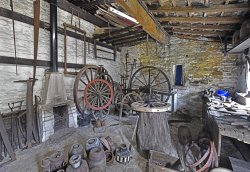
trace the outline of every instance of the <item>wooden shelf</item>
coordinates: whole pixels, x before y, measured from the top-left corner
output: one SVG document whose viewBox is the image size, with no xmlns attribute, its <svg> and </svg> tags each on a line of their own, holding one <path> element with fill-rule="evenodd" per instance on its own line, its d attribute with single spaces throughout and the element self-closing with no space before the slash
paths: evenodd
<svg viewBox="0 0 250 172">
<path fill-rule="evenodd" d="M 243 52 L 244 50 L 250 47 L 250 37 L 248 37 L 248 38 L 243 41 L 242 41 L 227 52 L 230 54 L 244 53 Z"/>
</svg>

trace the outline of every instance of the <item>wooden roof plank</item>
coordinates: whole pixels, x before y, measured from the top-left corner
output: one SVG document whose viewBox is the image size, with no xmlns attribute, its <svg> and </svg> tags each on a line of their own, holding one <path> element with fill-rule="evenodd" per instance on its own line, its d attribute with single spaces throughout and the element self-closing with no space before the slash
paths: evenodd
<svg viewBox="0 0 250 172">
<path fill-rule="evenodd" d="M 241 23 L 246 19 L 243 17 L 161 17 L 163 18 L 158 18 L 157 17 L 158 21 L 162 22 L 166 21 L 171 22 L 190 23 L 213 23 L 230 24 Z"/>
<path fill-rule="evenodd" d="M 176 7 L 172 7 L 164 6 L 160 7 L 157 9 L 152 9 L 149 11 L 154 12 L 166 12 L 170 13 L 171 12 L 180 13 L 197 12 L 202 12 L 206 13 L 213 12 L 230 12 L 245 11 L 249 11 L 250 9 L 250 8 L 249 4 L 245 3 L 241 3 L 243 4 L 233 4 L 223 5 L 219 5 L 208 7 L 194 7 L 190 6 L 186 7 L 184 6 Z"/>
<path fill-rule="evenodd" d="M 154 17 L 147 9 L 147 8 L 143 3 L 141 0 L 132 0 L 128 1 L 120 0 L 116 0 L 117 3 L 125 10 L 142 25 L 144 30 L 153 38 L 160 42 L 161 43 L 165 44 L 167 41 L 167 34 L 165 31 Z"/>
</svg>

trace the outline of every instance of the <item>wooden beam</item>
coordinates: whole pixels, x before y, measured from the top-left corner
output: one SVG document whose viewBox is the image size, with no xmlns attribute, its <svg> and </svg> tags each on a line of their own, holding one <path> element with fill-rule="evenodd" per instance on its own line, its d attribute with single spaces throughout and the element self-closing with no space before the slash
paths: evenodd
<svg viewBox="0 0 250 172">
<path fill-rule="evenodd" d="M 13 65 L 17 63 L 19 65 L 29 66 L 33 66 L 34 62 L 34 60 L 32 59 L 22 58 L 18 58 L 6 56 L 0 56 L 0 63 L 3 64 L 13 64 Z M 37 66 L 46 67 L 50 67 L 50 61 L 42 60 L 37 60 Z M 67 63 L 67 67 L 70 68 L 75 68 L 80 69 L 84 67 L 84 65 L 83 64 Z M 64 68 L 64 62 L 58 62 L 58 67 L 63 68 Z"/>
<path fill-rule="evenodd" d="M 144 36 L 147 34 L 144 32 L 140 33 L 137 34 L 133 35 L 132 35 L 125 37 L 113 40 L 113 39 L 108 41 L 109 43 L 116 44 L 118 42 L 126 41 L 131 40 L 135 38 Z"/>
<path fill-rule="evenodd" d="M 145 34 L 145 36 L 134 38 L 136 39 L 131 39 L 127 41 L 124 41 L 114 44 L 118 46 L 121 45 L 132 43 L 137 41 L 141 41 L 146 39 L 147 36 Z"/>
<path fill-rule="evenodd" d="M 118 35 L 112 37 L 108 37 L 103 39 L 100 39 L 100 41 L 105 41 L 105 42 L 109 40 L 117 39 L 128 36 L 133 35 L 135 34 L 144 32 L 144 30 L 139 30 L 141 31 L 134 30 L 136 31 L 125 32 L 127 33 L 122 33 Z"/>
<path fill-rule="evenodd" d="M 241 23 L 246 19 L 243 17 L 164 17 L 162 18 L 158 18 L 158 21 L 162 22 L 166 21 L 171 22 L 190 23 L 215 23 L 228 24 Z"/>
<path fill-rule="evenodd" d="M 76 6 L 85 7 L 93 6 L 107 4 L 115 3 L 115 0 L 96 0 L 94 1 L 88 2 L 78 1 L 74 1 L 74 3 Z"/>
<path fill-rule="evenodd" d="M 217 32 L 201 31 L 195 31 L 187 30 L 175 29 L 171 31 L 174 33 L 179 33 L 186 34 L 199 35 L 214 36 L 218 36 L 223 37 L 228 33 L 222 32 Z"/>
<path fill-rule="evenodd" d="M 165 28 L 169 28 L 178 29 L 176 28 L 183 29 L 188 29 L 193 30 L 191 29 L 198 30 L 219 30 L 232 31 L 236 30 L 240 28 L 240 24 L 239 26 L 225 25 L 175 25 L 163 24 L 161 25 Z"/>
<path fill-rule="evenodd" d="M 30 17 L 16 12 L 14 12 L 14 19 L 17 21 L 22 22 L 26 24 L 33 25 L 33 18 Z M 0 7 L 0 16 L 5 17 L 11 19 L 12 19 L 12 11 L 4 8 Z M 82 35 L 74 32 L 72 31 L 67 31 L 67 36 L 69 36 L 77 39 L 82 40 Z M 40 21 L 40 28 L 43 29 L 50 31 L 50 24 L 46 22 Z M 113 49 L 115 48 L 113 46 L 97 41 L 96 44 L 103 47 L 114 50 Z M 58 27 L 58 34 L 64 35 L 64 29 L 62 27 Z M 86 41 L 93 44 L 94 43 L 94 39 L 89 37 L 86 37 Z M 120 51 L 122 50 L 117 50 Z"/>
<path fill-rule="evenodd" d="M 202 12 L 206 13 L 213 12 L 232 12 L 245 11 L 249 11 L 250 5 L 246 3 L 242 4 L 233 4 L 223 5 L 219 5 L 208 7 L 195 7 L 189 6 L 187 7 L 183 6 L 177 7 L 173 7 L 163 6 L 156 9 L 150 9 L 150 11 L 155 13 L 162 12 L 172 13 L 173 12 L 177 13 Z"/>
<path fill-rule="evenodd" d="M 138 26 L 139 25 L 134 25 L 132 26 L 128 26 L 128 27 L 117 30 L 104 33 L 100 34 L 93 35 L 94 38 L 96 39 L 108 37 L 118 35 L 124 32 L 131 31 L 129 30 L 134 30 L 136 26 L 137 28 Z"/>
<path fill-rule="evenodd" d="M 197 41 L 201 41 L 212 42 L 220 42 L 220 40 L 219 39 L 211 38 L 202 37 L 198 36 L 194 36 L 182 35 L 173 35 L 173 37 L 176 37 L 181 39 L 185 39 Z"/>
<path fill-rule="evenodd" d="M 127 1 L 121 0 L 116 0 L 117 3 L 126 11 L 133 17 L 142 25 L 144 30 L 153 38 L 159 42 L 164 44 L 167 42 L 168 36 L 167 38 L 167 34 L 165 31 L 157 21 L 154 17 L 148 10 L 141 0 L 131 0 Z"/>
<path fill-rule="evenodd" d="M 79 12 L 79 17 L 97 26 L 102 27 L 107 27 L 109 26 L 108 23 L 91 14 L 84 10 L 79 7 L 78 7 L 75 5 L 66 0 L 58 0 L 57 3 L 58 7 L 63 10 L 68 12 L 71 13 L 73 12 L 75 16 L 76 15 L 77 16 Z"/>
</svg>

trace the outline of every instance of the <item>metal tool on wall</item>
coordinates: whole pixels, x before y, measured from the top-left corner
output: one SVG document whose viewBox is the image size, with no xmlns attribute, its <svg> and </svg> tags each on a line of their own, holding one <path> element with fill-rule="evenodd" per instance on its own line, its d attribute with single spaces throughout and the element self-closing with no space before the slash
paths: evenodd
<svg viewBox="0 0 250 172">
<path fill-rule="evenodd" d="M 86 32 L 83 30 L 73 25 L 65 23 L 63 23 L 64 29 L 64 74 L 70 74 L 67 70 L 67 30 L 68 28 L 78 31 L 76 32 L 81 32 L 79 33 L 83 34 L 84 48 L 84 57 L 83 62 L 85 66 L 86 62 L 86 53 L 87 49 L 85 48 L 87 48 L 86 39 Z M 77 49 L 76 50 L 77 52 Z"/>
<path fill-rule="evenodd" d="M 34 56 L 33 73 L 33 78 L 36 78 L 36 71 L 37 61 L 38 49 L 39 33 L 40 16 L 40 0 L 37 0 L 33 2 L 34 20 Z M 35 80 L 33 80 L 33 85 L 35 84 Z"/>
<path fill-rule="evenodd" d="M 27 85 L 26 103 L 26 146 L 29 148 L 33 147 L 32 146 L 32 144 L 39 143 L 39 139 L 38 134 L 37 127 L 33 126 L 37 123 L 34 122 L 34 115 L 33 98 L 33 85 L 34 79 L 32 78 L 27 79 L 29 80 L 25 80 L 13 81 L 16 82 L 25 82 Z"/>
<path fill-rule="evenodd" d="M 10 0 L 10 5 L 12 13 L 12 19 L 13 33 L 14 47 L 15 58 L 16 64 L 16 76 L 18 74 L 17 67 L 17 63 L 16 48 L 16 43 L 15 28 L 14 15 L 13 2 L 14 1 Z"/>
</svg>

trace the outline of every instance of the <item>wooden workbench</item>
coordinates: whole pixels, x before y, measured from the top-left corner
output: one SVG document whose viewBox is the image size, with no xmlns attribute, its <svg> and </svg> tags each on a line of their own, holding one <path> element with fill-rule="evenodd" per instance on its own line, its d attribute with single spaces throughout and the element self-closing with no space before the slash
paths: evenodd
<svg viewBox="0 0 250 172">
<path fill-rule="evenodd" d="M 211 100 L 207 101 L 205 98 L 204 103 L 203 112 L 203 116 L 206 127 L 210 132 L 213 140 L 214 140 L 215 144 L 218 154 L 218 156 L 220 156 L 221 148 L 221 144 L 222 136 L 227 136 L 227 137 L 236 139 L 245 143 L 250 144 L 250 132 L 248 127 L 239 124 L 235 125 L 235 122 L 246 123 L 250 122 L 248 116 L 249 116 L 248 111 L 244 111 L 240 110 L 236 113 L 230 111 L 226 112 L 224 108 L 214 108 L 211 104 Z M 242 105 L 239 105 L 238 109 L 242 108 Z M 233 103 L 237 105 L 236 101 L 231 103 L 232 104 Z M 223 106 L 223 102 L 219 107 Z"/>
</svg>

